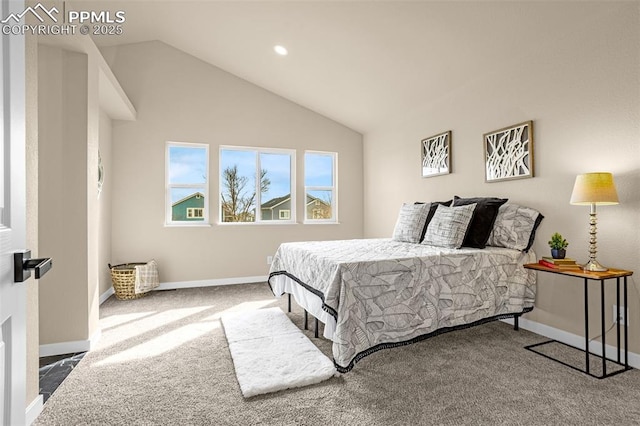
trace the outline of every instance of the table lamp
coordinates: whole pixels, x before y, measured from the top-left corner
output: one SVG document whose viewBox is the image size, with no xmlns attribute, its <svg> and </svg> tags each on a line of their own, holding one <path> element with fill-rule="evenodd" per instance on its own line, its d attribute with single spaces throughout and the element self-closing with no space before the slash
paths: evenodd
<svg viewBox="0 0 640 426">
<path fill-rule="evenodd" d="M 619 204 L 618 197 L 612 174 L 604 172 L 594 172 L 578 175 L 576 178 L 570 201 L 572 205 L 590 205 L 590 235 L 589 260 L 584 266 L 584 271 L 607 271 L 608 269 L 599 264 L 596 258 L 597 247 L 596 244 L 596 205 L 612 205 Z"/>
</svg>

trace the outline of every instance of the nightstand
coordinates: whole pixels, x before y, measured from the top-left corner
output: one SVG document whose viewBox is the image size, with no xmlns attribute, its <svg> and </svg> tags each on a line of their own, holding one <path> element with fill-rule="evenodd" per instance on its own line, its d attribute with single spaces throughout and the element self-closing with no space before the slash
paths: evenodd
<svg viewBox="0 0 640 426">
<path fill-rule="evenodd" d="M 524 348 L 571 368 L 599 379 L 613 376 L 632 369 L 628 364 L 628 326 L 624 326 L 624 363 L 621 359 L 621 325 L 617 321 L 617 360 L 606 358 L 605 327 L 605 280 L 616 279 L 616 305 L 618 309 L 618 318 L 620 314 L 620 290 L 621 278 L 623 278 L 623 303 L 626 310 L 628 306 L 627 299 L 627 277 L 633 275 L 632 271 L 613 269 L 603 272 L 586 272 L 579 270 L 563 270 L 551 268 L 535 263 L 523 265 L 525 268 L 543 272 L 553 273 L 583 279 L 584 283 L 584 290 L 585 346 L 584 350 L 552 339 L 547 341 L 527 346 Z M 588 284 L 590 280 L 600 282 L 600 300 L 602 343 L 602 375 L 593 374 L 590 370 L 590 355 L 594 355 L 589 350 L 589 313 Z M 539 347 L 554 342 L 585 352 L 585 369 L 578 368 L 534 349 Z M 613 363 L 625 368 L 607 373 L 607 362 Z"/>
</svg>

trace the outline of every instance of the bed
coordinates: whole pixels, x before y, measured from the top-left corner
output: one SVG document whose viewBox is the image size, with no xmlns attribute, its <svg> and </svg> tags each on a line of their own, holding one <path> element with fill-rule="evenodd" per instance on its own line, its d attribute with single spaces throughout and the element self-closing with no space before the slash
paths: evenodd
<svg viewBox="0 0 640 426">
<path fill-rule="evenodd" d="M 423 243 L 402 241 L 392 238 L 282 243 L 276 252 L 271 267 L 268 282 L 275 297 L 291 294 L 298 304 L 324 324 L 324 337 L 331 340 L 334 362 L 338 371 L 347 373 L 362 358 L 381 349 L 410 344 L 441 333 L 501 318 L 516 317 L 533 309 L 536 289 L 536 276 L 534 271 L 524 269 L 523 264 L 537 261 L 534 251 L 500 247 L 488 246 L 484 248 L 454 247 L 450 248 L 425 244 L 426 236 L 419 236 Z"/>
</svg>

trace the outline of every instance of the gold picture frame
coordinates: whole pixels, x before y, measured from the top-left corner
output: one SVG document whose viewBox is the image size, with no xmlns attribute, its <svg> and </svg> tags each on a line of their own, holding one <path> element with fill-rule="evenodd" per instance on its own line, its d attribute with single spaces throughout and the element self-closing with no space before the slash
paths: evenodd
<svg viewBox="0 0 640 426">
<path fill-rule="evenodd" d="M 426 138 L 421 141 L 422 162 L 421 171 L 422 177 L 430 177 L 443 175 L 451 173 L 451 141 L 452 131 L 446 131 L 430 137 Z"/>
<path fill-rule="evenodd" d="M 534 144 L 533 121 L 530 120 L 487 133 L 483 135 L 485 166 L 485 182 L 493 182 L 534 177 Z"/>
</svg>

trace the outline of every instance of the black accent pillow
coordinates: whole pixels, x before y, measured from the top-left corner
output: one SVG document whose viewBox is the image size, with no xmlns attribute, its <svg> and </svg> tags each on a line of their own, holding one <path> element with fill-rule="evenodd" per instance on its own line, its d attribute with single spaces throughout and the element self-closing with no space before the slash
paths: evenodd
<svg viewBox="0 0 640 426">
<path fill-rule="evenodd" d="M 431 204 L 429 212 L 423 229 L 421 234 L 420 243 L 424 238 L 428 226 L 432 219 L 435 214 L 438 205 L 442 205 L 448 207 L 450 207 L 453 201 L 454 200 L 449 200 L 444 202 L 438 201 L 429 203 Z M 417 202 L 414 204 L 426 204 L 421 202 Z"/>
<path fill-rule="evenodd" d="M 534 223 L 534 225 L 527 245 L 523 251 L 527 253 L 532 246 L 534 242 L 535 236 L 537 229 L 544 217 L 542 214 L 539 214 L 536 219 Z"/>
<path fill-rule="evenodd" d="M 484 249 L 492 231 L 500 206 L 506 203 L 508 199 L 497 198 L 493 197 L 465 198 L 454 196 L 453 206 L 458 206 L 476 203 L 477 205 L 463 242 L 462 246 L 476 248 Z"/>
</svg>

